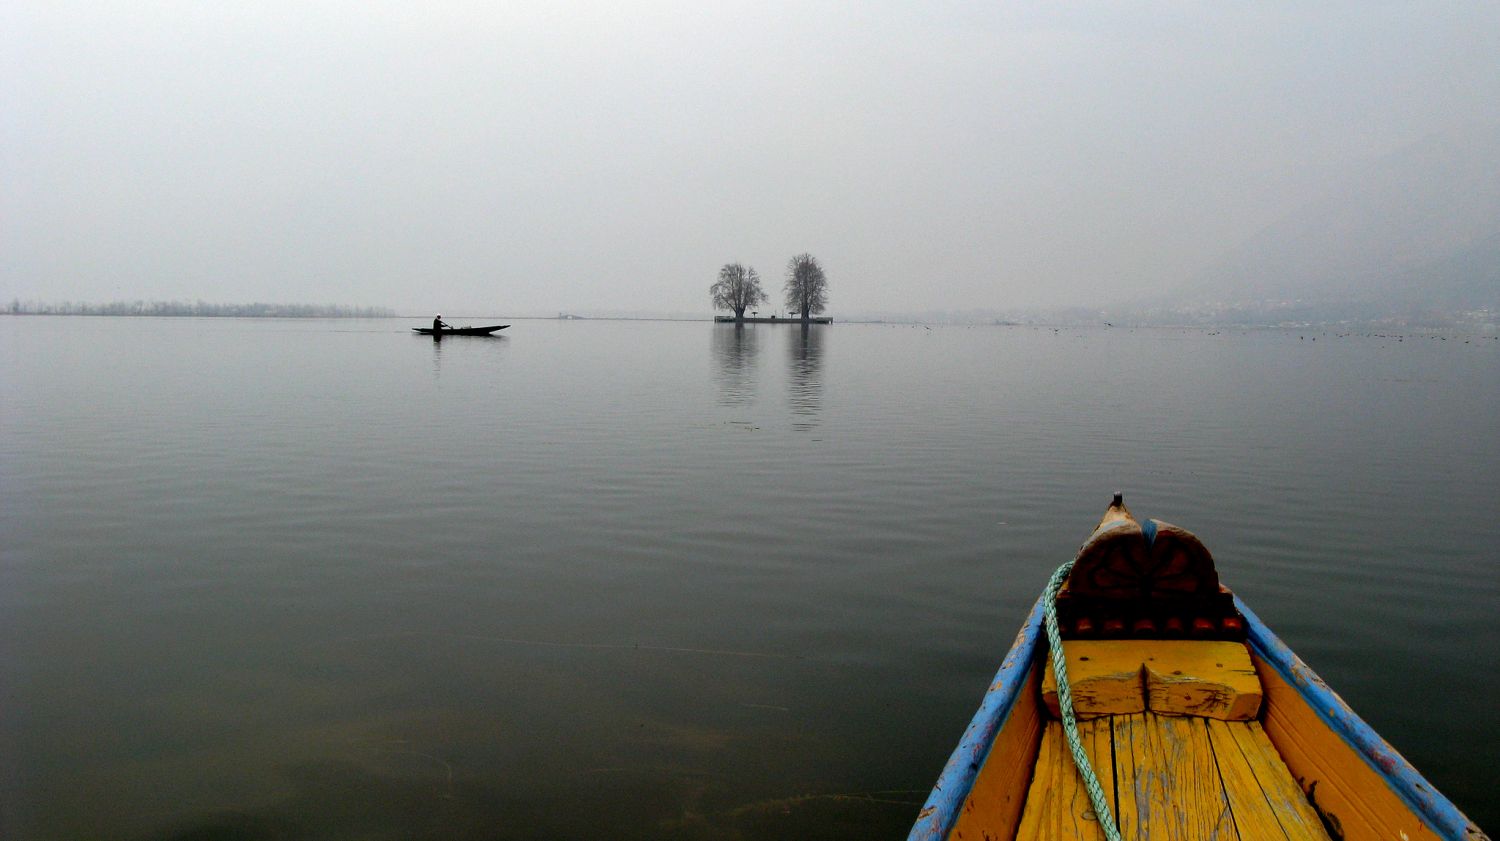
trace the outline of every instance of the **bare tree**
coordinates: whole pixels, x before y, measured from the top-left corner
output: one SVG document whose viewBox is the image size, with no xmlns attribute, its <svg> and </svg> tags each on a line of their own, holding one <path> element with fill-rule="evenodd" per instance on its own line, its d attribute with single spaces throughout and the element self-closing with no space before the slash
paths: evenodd
<svg viewBox="0 0 1500 841">
<path fill-rule="evenodd" d="M 736 263 L 723 265 L 719 272 L 718 279 L 710 288 L 713 304 L 717 307 L 733 311 L 737 320 L 743 320 L 745 310 L 767 300 L 767 296 L 761 288 L 759 276 L 754 267 L 746 267 Z"/>
<path fill-rule="evenodd" d="M 827 281 L 825 273 L 814 256 L 808 253 L 802 253 L 791 258 L 787 264 L 785 289 L 786 295 L 786 305 L 789 310 L 800 313 L 801 320 L 807 321 L 811 314 L 820 313 L 825 309 L 827 302 Z"/>
</svg>

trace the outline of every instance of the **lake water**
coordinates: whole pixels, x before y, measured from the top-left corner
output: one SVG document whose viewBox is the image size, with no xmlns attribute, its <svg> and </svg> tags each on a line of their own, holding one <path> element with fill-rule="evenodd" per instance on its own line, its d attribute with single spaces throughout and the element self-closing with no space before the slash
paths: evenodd
<svg viewBox="0 0 1500 841">
<path fill-rule="evenodd" d="M 235 320 L 8 317 L 0 319 L 0 830 L 4 839 L 518 839 L 902 838 L 1046 578 L 1085 538 L 1117 489 L 1134 511 L 1194 529 L 1216 555 L 1223 578 L 1361 714 L 1482 826 L 1500 826 L 1500 618 L 1500 342 L 1489 337 L 1341 336 L 1328 332 L 765 325 L 519 320 L 499 338 L 419 338 L 408 321 Z"/>
</svg>

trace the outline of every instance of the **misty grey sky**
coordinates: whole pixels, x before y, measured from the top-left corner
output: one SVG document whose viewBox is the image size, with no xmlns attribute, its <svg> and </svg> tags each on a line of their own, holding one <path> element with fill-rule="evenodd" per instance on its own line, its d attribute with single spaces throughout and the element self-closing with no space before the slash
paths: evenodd
<svg viewBox="0 0 1500 841">
<path fill-rule="evenodd" d="M 176 3 L 11 1 L 0 9 L 0 297 L 45 300 L 185 299 L 375 304 L 415 313 L 554 314 L 557 310 L 711 312 L 707 289 L 725 261 L 755 265 L 778 302 L 785 260 L 803 250 L 819 256 L 830 277 L 831 313 L 1081 304 L 1159 292 L 1352 171 L 1407 144 L 1471 121 L 1500 122 L 1500 3 L 1060 3 L 345 2 Z"/>
</svg>

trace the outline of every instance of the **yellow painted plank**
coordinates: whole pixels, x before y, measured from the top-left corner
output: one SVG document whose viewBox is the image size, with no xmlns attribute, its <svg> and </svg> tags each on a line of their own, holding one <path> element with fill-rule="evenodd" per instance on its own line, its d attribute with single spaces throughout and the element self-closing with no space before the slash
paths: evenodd
<svg viewBox="0 0 1500 841">
<path fill-rule="evenodd" d="M 1107 798 L 1110 815 L 1113 816 L 1118 810 L 1114 781 L 1115 777 L 1114 768 L 1112 722 L 1109 718 L 1078 723 L 1081 741 Z M 1089 803 L 1088 814 L 1093 816 L 1092 802 L 1088 800 L 1087 789 L 1075 768 L 1075 776 L 1078 780 L 1085 799 Z"/>
<path fill-rule="evenodd" d="M 1145 714 L 1113 718 L 1117 795 L 1121 836 L 1128 841 L 1198 841 L 1202 839 L 1239 840 L 1203 719 Z"/>
<path fill-rule="evenodd" d="M 1251 720 L 1258 713 L 1262 700 L 1262 688 L 1244 643 L 1220 641 L 1151 641 L 1144 664 L 1147 706 L 1152 712 L 1170 715 L 1187 715 L 1234 721 Z"/>
<path fill-rule="evenodd" d="M 1145 713 L 1115 717 L 1111 720 L 1112 728 L 1112 738 L 1115 750 L 1114 758 L 1116 798 L 1115 817 L 1123 839 L 1137 838 L 1142 821 L 1140 803 L 1134 793 L 1133 781 L 1142 774 L 1138 767 L 1142 761 L 1136 751 L 1136 745 L 1144 742 Z"/>
<path fill-rule="evenodd" d="M 1019 841 L 1100 841 L 1105 837 L 1067 746 L 1060 721 L 1048 721 L 1044 732 L 1020 827 L 1014 837 Z M 1109 719 L 1080 722 L 1080 738 L 1099 777 L 1108 792 L 1113 777 L 1111 755 Z"/>
<path fill-rule="evenodd" d="M 1333 830 L 1332 834 L 1349 841 L 1425 841 L 1439 838 L 1396 795 L 1385 781 L 1368 766 L 1361 756 L 1323 722 L 1316 711 L 1309 707 L 1298 692 L 1273 669 L 1254 658 L 1265 691 L 1264 731 L 1313 807 Z"/>
<path fill-rule="evenodd" d="M 1285 765 L 1257 722 L 1228 722 L 1208 720 L 1206 725 L 1237 828 L 1243 837 L 1273 841 L 1330 841 L 1319 818 L 1295 783 Z"/>
<path fill-rule="evenodd" d="M 1075 712 L 1080 718 L 1134 714 L 1148 710 L 1166 715 L 1191 715 L 1231 720 L 1247 720 L 1255 717 L 1262 701 L 1262 688 L 1244 643 L 1195 640 L 1069 640 L 1064 647 Z M 1049 666 L 1045 671 L 1042 687 L 1043 702 L 1054 718 L 1059 716 L 1056 680 Z"/>
<path fill-rule="evenodd" d="M 1040 665 L 1032 671 L 1005 723 L 997 734 L 953 828 L 948 837 L 954 841 L 979 841 L 1013 838 L 1018 825 L 1041 740 L 1042 720 L 1038 698 Z"/>
<path fill-rule="evenodd" d="M 1145 654 L 1139 641 L 1107 640 L 1072 640 L 1063 644 L 1075 714 L 1080 718 L 1143 712 L 1147 707 L 1141 668 Z M 1054 719 L 1060 717 L 1056 677 L 1048 659 L 1042 686 L 1043 702 Z"/>
</svg>

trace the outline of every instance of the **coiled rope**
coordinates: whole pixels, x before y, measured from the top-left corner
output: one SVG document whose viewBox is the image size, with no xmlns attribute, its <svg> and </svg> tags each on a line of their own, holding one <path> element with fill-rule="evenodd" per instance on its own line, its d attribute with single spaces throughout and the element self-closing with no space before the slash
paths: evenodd
<svg viewBox="0 0 1500 841">
<path fill-rule="evenodd" d="M 1059 707 L 1065 735 L 1075 766 L 1087 789 L 1094 813 L 1108 841 L 1122 841 L 1104 791 L 1083 748 L 1079 736 L 1071 696 L 1063 647 L 1056 614 L 1056 597 L 1074 565 L 1074 561 L 1068 561 L 1058 568 L 1049 581 L 1043 594 L 1045 627 L 1048 639 L 1053 670 L 1056 677 Z"/>
</svg>

